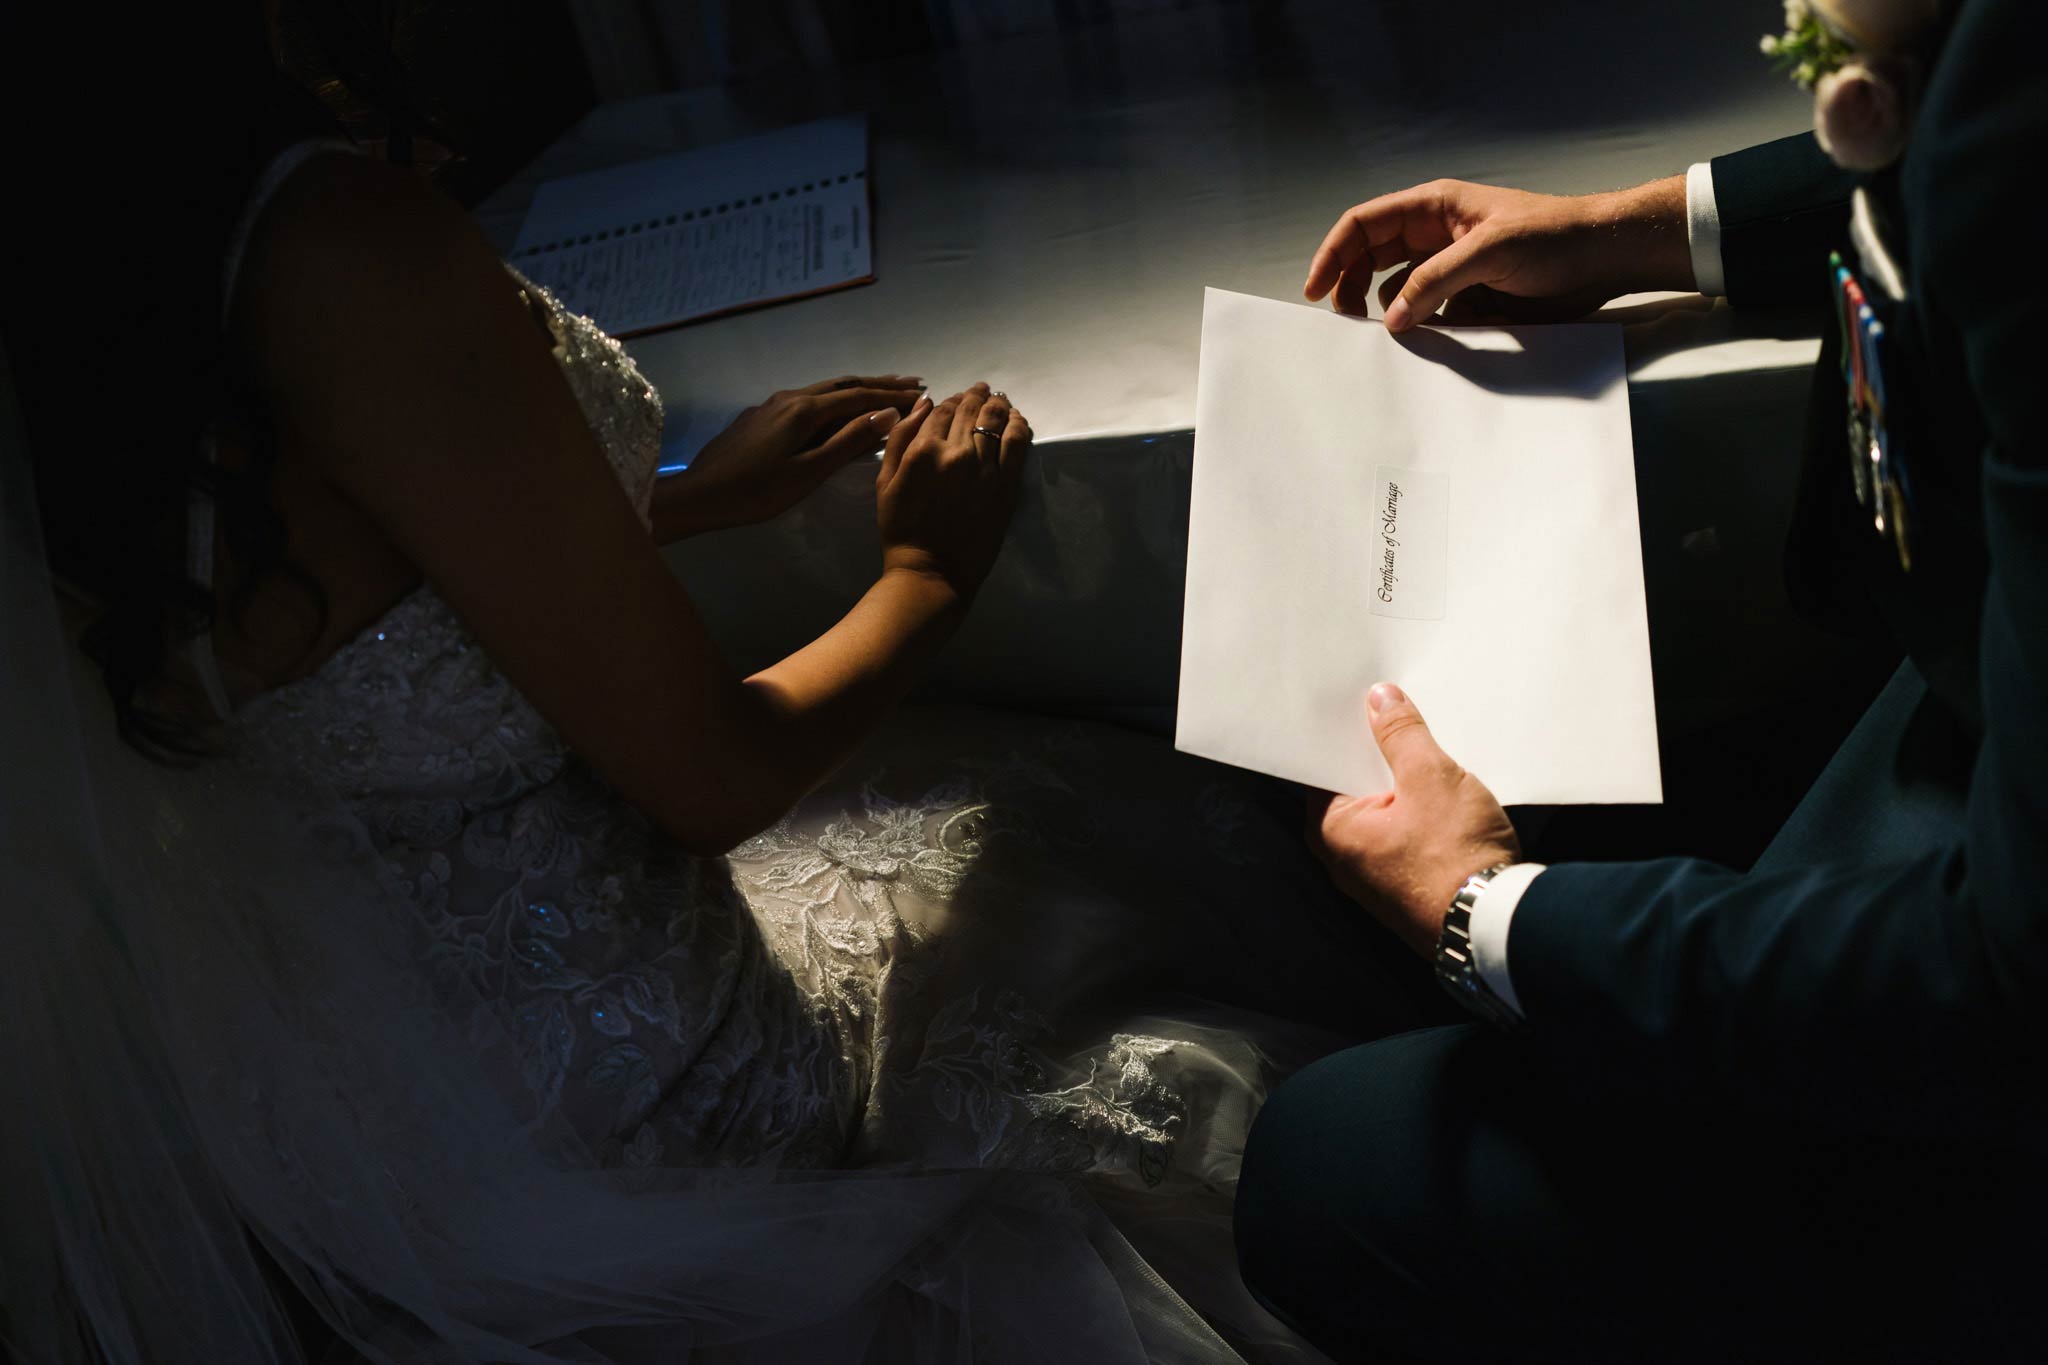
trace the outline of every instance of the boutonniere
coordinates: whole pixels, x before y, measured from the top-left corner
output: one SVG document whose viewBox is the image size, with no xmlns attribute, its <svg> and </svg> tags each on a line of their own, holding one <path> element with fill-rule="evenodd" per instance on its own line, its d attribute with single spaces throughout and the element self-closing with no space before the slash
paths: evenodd
<svg viewBox="0 0 2048 1365">
<path fill-rule="evenodd" d="M 1844 169 L 1871 171 L 1892 164 L 1904 150 L 1910 121 L 1910 104 L 1917 92 L 1921 68 L 1915 45 L 1934 27 L 1939 15 L 1939 0 L 1784 0 L 1785 33 L 1763 37 L 1760 48 L 1799 85 L 1815 94 L 1815 136 L 1824 150 Z"/>
</svg>

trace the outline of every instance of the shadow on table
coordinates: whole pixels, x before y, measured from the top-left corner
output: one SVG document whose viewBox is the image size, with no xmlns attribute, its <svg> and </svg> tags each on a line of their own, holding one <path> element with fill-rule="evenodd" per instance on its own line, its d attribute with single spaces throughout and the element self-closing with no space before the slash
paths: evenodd
<svg viewBox="0 0 2048 1365">
<path fill-rule="evenodd" d="M 1547 396 L 1591 399 L 1607 385 L 1592 378 L 1579 355 L 1476 346 L 1460 338 L 1460 326 L 1423 326 L 1395 336 L 1396 342 L 1416 357 L 1448 369 L 1487 392 L 1525 396 Z"/>
</svg>

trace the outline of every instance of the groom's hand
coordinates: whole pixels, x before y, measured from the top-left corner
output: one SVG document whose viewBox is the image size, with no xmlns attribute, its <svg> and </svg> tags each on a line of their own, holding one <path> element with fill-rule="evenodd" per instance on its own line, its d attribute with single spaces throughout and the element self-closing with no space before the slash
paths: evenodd
<svg viewBox="0 0 2048 1365">
<path fill-rule="evenodd" d="M 1450 902 L 1468 876 L 1492 866 L 1520 860 L 1519 839 L 1503 808 L 1479 779 L 1461 767 L 1437 746 L 1416 706 L 1393 683 L 1380 683 L 1368 694 L 1369 725 L 1393 776 L 1393 790 L 1363 797 L 1310 791 L 1307 837 L 1339 886 L 1411 947 L 1426 956 L 1433 953 Z"/>
<path fill-rule="evenodd" d="M 1375 272 L 1406 265 L 1380 285 L 1379 296 L 1388 330 L 1399 333 L 1443 311 L 1446 322 L 1549 322 L 1581 316 L 1619 295 L 1642 290 L 1690 290 L 1695 287 L 1688 244 L 1685 177 L 1675 176 L 1627 190 L 1578 196 L 1555 196 L 1451 180 L 1435 181 L 1369 200 L 1343 213 L 1315 254 L 1303 290 L 1309 300 L 1333 293 L 1334 308 L 1363 317 Z"/>
</svg>

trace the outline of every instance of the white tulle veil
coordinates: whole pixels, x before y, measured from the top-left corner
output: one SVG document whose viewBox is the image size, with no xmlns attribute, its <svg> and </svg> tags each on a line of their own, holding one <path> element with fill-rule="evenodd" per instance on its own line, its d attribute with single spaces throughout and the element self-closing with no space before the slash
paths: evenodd
<svg viewBox="0 0 2048 1365">
<path fill-rule="evenodd" d="M 330 824 L 216 763 L 181 770 L 152 762 L 119 743 L 104 696 L 67 634 L 45 565 L 11 385 L 0 385 L 0 729 L 6 765 L 0 807 L 9 907 L 0 959 L 0 1199 L 5 1201 L 0 1333 L 22 1360 L 263 1360 L 326 1356 L 388 1360 L 1211 1360 L 1231 1355 L 1069 1184 L 1053 1177 L 977 1172 L 603 1172 L 566 1130 L 522 1122 L 509 1099 L 519 1060 L 488 1009 L 428 1001 L 395 912 L 368 869 L 350 861 L 343 812 Z"/>
</svg>

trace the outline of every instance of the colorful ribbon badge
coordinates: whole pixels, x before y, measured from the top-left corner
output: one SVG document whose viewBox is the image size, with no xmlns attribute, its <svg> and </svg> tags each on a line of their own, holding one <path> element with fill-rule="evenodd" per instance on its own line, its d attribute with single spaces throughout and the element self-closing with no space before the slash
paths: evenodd
<svg viewBox="0 0 2048 1365">
<path fill-rule="evenodd" d="M 1890 347 L 1883 322 L 1877 318 L 1862 287 L 1837 252 L 1829 255 L 1836 315 L 1841 342 L 1843 376 L 1848 392 L 1847 432 L 1853 484 L 1858 503 L 1871 513 L 1875 530 L 1893 543 L 1902 571 L 1911 572 L 1912 489 L 1903 459 L 1894 450 L 1885 418 L 1887 395 L 1886 360 Z"/>
</svg>

